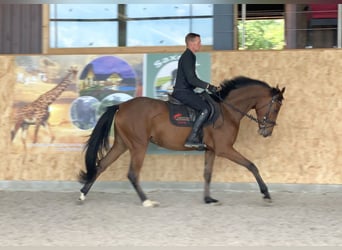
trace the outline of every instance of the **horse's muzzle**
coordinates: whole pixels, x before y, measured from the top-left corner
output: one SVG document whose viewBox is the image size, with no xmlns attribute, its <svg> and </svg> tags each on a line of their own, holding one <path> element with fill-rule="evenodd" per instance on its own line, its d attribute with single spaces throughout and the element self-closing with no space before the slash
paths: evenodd
<svg viewBox="0 0 342 250">
<path fill-rule="evenodd" d="M 258 133 L 264 137 L 267 137 L 272 135 L 272 130 L 270 129 L 268 129 L 264 127 L 265 128 L 259 128 Z"/>
</svg>

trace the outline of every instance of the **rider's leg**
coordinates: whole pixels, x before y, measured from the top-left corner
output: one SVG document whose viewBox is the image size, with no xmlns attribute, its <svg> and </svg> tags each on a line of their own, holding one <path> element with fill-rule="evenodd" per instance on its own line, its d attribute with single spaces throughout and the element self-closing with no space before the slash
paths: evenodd
<svg viewBox="0 0 342 250">
<path fill-rule="evenodd" d="M 209 111 L 208 109 L 204 109 L 198 117 L 194 123 L 192 130 L 184 145 L 185 147 L 192 148 L 205 148 L 205 144 L 203 144 L 202 139 L 199 134 L 205 121 L 206 121 L 209 115 Z"/>
</svg>

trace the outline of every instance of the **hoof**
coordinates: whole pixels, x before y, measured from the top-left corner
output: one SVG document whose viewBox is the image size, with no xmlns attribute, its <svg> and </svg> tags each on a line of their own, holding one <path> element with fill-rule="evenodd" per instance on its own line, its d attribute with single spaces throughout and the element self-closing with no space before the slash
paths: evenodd
<svg viewBox="0 0 342 250">
<path fill-rule="evenodd" d="M 85 200 L 85 196 L 84 193 L 81 192 L 79 199 L 80 201 L 84 201 Z"/>
<path fill-rule="evenodd" d="M 265 193 L 263 198 L 265 199 L 267 199 L 271 200 L 271 197 L 269 193 L 267 191 L 266 195 Z"/>
<path fill-rule="evenodd" d="M 204 200 L 206 204 L 215 205 L 222 205 L 220 204 L 222 203 L 217 200 L 210 197 L 205 197 Z"/>
<path fill-rule="evenodd" d="M 156 201 L 146 200 L 142 203 L 143 207 L 156 207 L 160 205 L 160 203 Z"/>
<path fill-rule="evenodd" d="M 270 203 L 272 202 L 272 200 L 269 194 L 267 196 L 266 194 L 263 198 L 264 201 Z"/>
</svg>

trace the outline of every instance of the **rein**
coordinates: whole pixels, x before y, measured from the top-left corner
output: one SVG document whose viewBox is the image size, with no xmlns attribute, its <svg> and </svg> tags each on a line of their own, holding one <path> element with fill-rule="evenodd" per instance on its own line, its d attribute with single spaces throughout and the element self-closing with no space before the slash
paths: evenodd
<svg viewBox="0 0 342 250">
<path fill-rule="evenodd" d="M 270 124 L 269 128 L 270 127 L 272 127 L 276 125 L 276 122 L 267 119 L 271 110 L 272 106 L 275 101 L 275 99 L 276 95 L 272 97 L 271 101 L 258 109 L 261 109 L 265 107 L 265 106 L 269 105 L 269 109 L 268 111 L 261 121 L 252 115 L 248 113 L 242 111 L 230 103 L 221 98 L 217 93 L 213 93 L 223 104 L 231 108 L 235 111 L 239 113 L 253 121 L 263 128 L 267 128 L 266 124 Z"/>
</svg>

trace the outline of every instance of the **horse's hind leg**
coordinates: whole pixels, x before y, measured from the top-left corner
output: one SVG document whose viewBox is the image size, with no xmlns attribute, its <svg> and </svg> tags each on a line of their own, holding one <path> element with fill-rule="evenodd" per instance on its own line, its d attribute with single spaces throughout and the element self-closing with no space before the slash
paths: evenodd
<svg viewBox="0 0 342 250">
<path fill-rule="evenodd" d="M 81 191 L 80 200 L 84 200 L 86 195 L 89 191 L 92 186 L 101 173 L 105 171 L 108 167 L 112 163 L 118 159 L 127 149 L 127 147 L 121 142 L 117 142 L 121 140 L 117 139 L 113 146 L 110 150 L 105 156 L 99 163 L 96 176 L 91 180 L 86 182 L 82 188 Z"/>
<path fill-rule="evenodd" d="M 131 160 L 127 177 L 136 191 L 144 207 L 154 207 L 159 205 L 159 203 L 158 202 L 149 200 L 144 192 L 141 187 L 139 179 L 140 173 L 144 159 L 146 151 L 146 150 L 133 150 L 129 153 L 131 153 Z"/>
<path fill-rule="evenodd" d="M 205 182 L 204 193 L 204 202 L 208 204 L 219 204 L 219 201 L 215 199 L 213 199 L 210 195 L 210 185 L 212 176 L 214 161 L 215 157 L 215 153 L 213 151 L 209 151 L 209 150 L 205 152 L 205 159 L 204 178 Z"/>
</svg>

